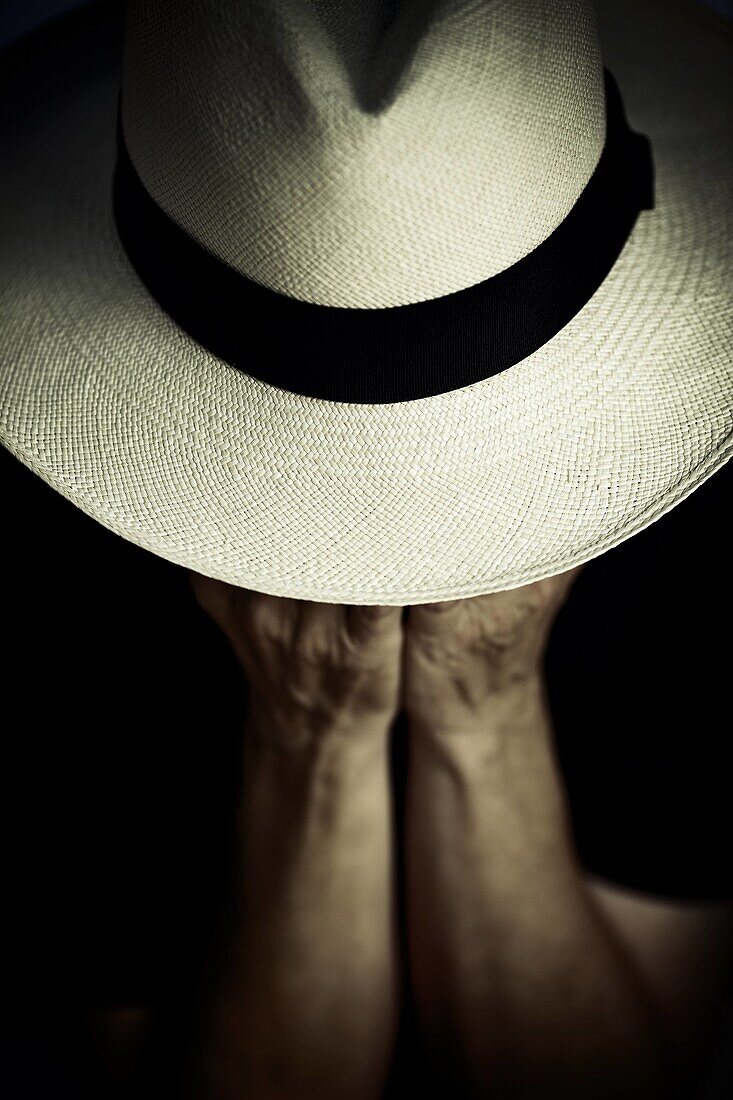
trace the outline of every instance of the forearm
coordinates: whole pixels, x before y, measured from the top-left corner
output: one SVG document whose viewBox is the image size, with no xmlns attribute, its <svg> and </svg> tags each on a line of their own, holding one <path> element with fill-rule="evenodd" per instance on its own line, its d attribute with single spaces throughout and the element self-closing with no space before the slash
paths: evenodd
<svg viewBox="0 0 733 1100">
<path fill-rule="evenodd" d="M 233 1097 L 363 1097 L 370 1100 L 379 1095 L 393 1046 L 397 1012 L 395 916 L 393 906 L 392 832 L 388 782 L 387 729 L 329 736 L 284 748 L 264 730 L 246 741 L 246 770 L 239 825 L 239 899 L 221 987 L 212 1005 L 207 1057 L 208 1095 L 223 1100 Z"/>
<path fill-rule="evenodd" d="M 523 690 L 504 694 L 476 728 L 446 732 L 411 728 L 406 830 L 409 949 L 413 988 L 428 1050 L 467 1095 L 601 1097 L 662 1095 L 658 1067 L 663 1054 L 656 1017 L 621 948 L 594 907 L 574 851 L 563 790 L 553 755 L 549 714 L 539 678 Z"/>
</svg>

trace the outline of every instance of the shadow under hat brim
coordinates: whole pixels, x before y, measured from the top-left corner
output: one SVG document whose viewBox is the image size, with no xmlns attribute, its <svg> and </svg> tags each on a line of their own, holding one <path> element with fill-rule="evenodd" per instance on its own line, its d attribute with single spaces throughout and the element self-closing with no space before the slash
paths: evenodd
<svg viewBox="0 0 733 1100">
<path fill-rule="evenodd" d="M 176 326 L 141 285 L 118 240 L 111 208 L 119 66 L 119 18 L 102 4 L 29 40 L 8 70 L 0 148 L 4 168 L 0 184 L 0 442 L 54 489 L 110 530 L 169 561 L 233 584 L 276 595 L 337 603 L 409 604 L 466 597 L 523 585 L 590 560 L 645 528 L 681 501 L 731 457 L 733 386 L 729 292 L 732 144 L 728 117 L 733 69 L 731 43 L 716 18 L 682 5 L 640 5 L 626 1 L 600 4 L 603 59 L 620 84 L 631 126 L 651 137 L 655 163 L 655 209 L 642 212 L 613 270 L 578 315 L 538 351 L 499 375 L 456 391 L 408 402 L 368 405 L 313 399 L 267 384 L 213 357 Z"/>
</svg>

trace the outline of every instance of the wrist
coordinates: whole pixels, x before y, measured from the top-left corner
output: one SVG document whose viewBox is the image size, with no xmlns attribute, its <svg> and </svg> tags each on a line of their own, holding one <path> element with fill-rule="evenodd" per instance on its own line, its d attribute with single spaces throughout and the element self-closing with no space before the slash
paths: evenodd
<svg viewBox="0 0 733 1100">
<path fill-rule="evenodd" d="M 245 729 L 243 760 L 243 784 L 240 802 L 241 826 L 245 833 L 251 831 L 253 818 L 260 823 L 270 819 L 270 828 L 292 832 L 295 823 L 310 821 L 316 835 L 331 835 L 340 821 L 353 819 L 358 806 L 374 802 L 375 791 L 380 793 L 388 781 L 389 739 L 381 728 L 362 732 L 358 737 L 351 731 L 330 730 L 315 737 L 298 725 L 291 725 L 284 731 L 263 723 L 260 715 L 257 720 Z"/>
<path fill-rule="evenodd" d="M 325 720 L 307 713 L 286 715 L 256 699 L 251 699 L 245 714 L 245 731 L 250 738 L 258 743 L 282 750 L 310 750 L 323 742 L 335 747 L 342 744 L 346 752 L 357 742 L 375 742 L 386 741 L 395 715 L 372 713 L 337 720 Z"/>
<path fill-rule="evenodd" d="M 535 671 L 523 678 L 511 681 L 487 694 L 480 704 L 470 707 L 453 706 L 449 708 L 438 706 L 417 711 L 406 708 L 407 717 L 410 728 L 421 736 L 427 736 L 439 739 L 485 736 L 490 733 L 507 733 L 535 726 L 538 715 L 545 712 L 545 681 L 542 671 Z"/>
</svg>

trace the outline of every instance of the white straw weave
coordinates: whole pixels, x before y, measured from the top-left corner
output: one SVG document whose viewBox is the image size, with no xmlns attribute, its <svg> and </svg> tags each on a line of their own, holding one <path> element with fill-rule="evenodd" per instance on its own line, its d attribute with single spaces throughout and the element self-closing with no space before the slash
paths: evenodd
<svg viewBox="0 0 733 1100">
<path fill-rule="evenodd" d="M 617 79 L 632 127 L 651 136 L 656 170 L 656 209 L 643 211 L 614 269 L 580 313 L 547 344 L 508 371 L 458 391 L 404 403 L 360 405 L 307 398 L 267 385 L 213 357 L 179 330 L 142 287 L 118 241 L 110 207 L 119 72 L 87 78 L 69 68 L 64 93 L 24 116 L 20 83 L 17 116 L 0 139 L 0 441 L 42 479 L 110 530 L 165 559 L 228 582 L 277 595 L 337 603 L 409 604 L 465 597 L 523 585 L 589 560 L 641 530 L 680 502 L 730 457 L 733 383 L 730 291 L 733 145 L 729 120 L 733 71 L 731 44 L 716 20 L 686 4 L 616 0 L 599 5 L 602 59 Z M 597 147 L 597 101 L 580 103 L 574 125 L 587 134 L 576 175 L 555 179 L 553 204 L 544 213 L 540 194 L 527 223 L 521 177 L 516 180 L 516 221 L 512 222 L 511 172 L 493 198 L 505 219 L 489 226 L 494 252 L 471 250 L 480 185 L 460 163 L 450 179 L 429 179 L 435 207 L 444 202 L 442 225 L 455 220 L 465 199 L 468 231 L 460 239 L 428 238 L 420 260 L 422 191 L 416 188 L 410 217 L 389 213 L 407 236 L 399 243 L 420 267 L 402 281 L 398 254 L 381 263 L 371 240 L 375 212 L 348 207 L 363 229 L 332 254 L 313 250 L 311 268 L 303 263 L 310 243 L 318 243 L 323 194 L 290 243 L 274 233 L 268 244 L 240 230 L 227 237 L 225 211 L 207 230 L 222 254 L 271 285 L 315 299 L 375 305 L 428 298 L 479 280 L 513 259 L 560 220 L 592 169 Z M 442 41 L 456 44 L 448 71 L 467 72 L 483 51 L 495 64 L 524 56 L 523 47 L 448 35 Z M 476 96 L 462 103 L 464 147 L 502 132 L 492 99 Z M 428 79 L 408 66 L 386 115 Z M 445 5 L 457 22 L 479 26 L 483 3 Z M 400 167 L 374 137 L 368 153 L 375 174 Z M 272 203 L 290 203 L 297 183 L 286 175 L 273 177 Z M 595 65 L 588 20 L 581 20 L 573 47 Z M 403 134 L 429 159 L 428 132 Z M 156 174 L 147 160 L 145 181 L 166 179 L 164 154 Z M 552 41 L 550 14 L 532 41 Z M 308 140 L 319 130 L 310 106 Z M 305 70 L 315 55 L 301 41 Z M 397 138 L 389 133 L 386 146 L 398 157 Z M 407 203 L 411 185 L 406 180 L 398 202 Z M 64 71 L 64 43 L 53 62 Z"/>
</svg>

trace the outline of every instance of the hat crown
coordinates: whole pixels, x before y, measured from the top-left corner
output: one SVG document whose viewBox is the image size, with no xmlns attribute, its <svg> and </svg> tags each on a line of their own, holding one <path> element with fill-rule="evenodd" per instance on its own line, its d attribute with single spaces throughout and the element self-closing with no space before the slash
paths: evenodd
<svg viewBox="0 0 733 1100">
<path fill-rule="evenodd" d="M 122 83 L 122 123 L 129 154 L 147 190 L 168 215 L 215 256 L 255 281 L 291 297 L 331 306 L 377 308 L 427 300 L 472 286 L 512 265 L 539 245 L 565 218 L 589 180 L 604 146 L 605 116 L 602 64 L 593 7 L 583 0 L 351 0 L 249 0 L 245 2 L 133 0 L 128 4 Z"/>
</svg>

